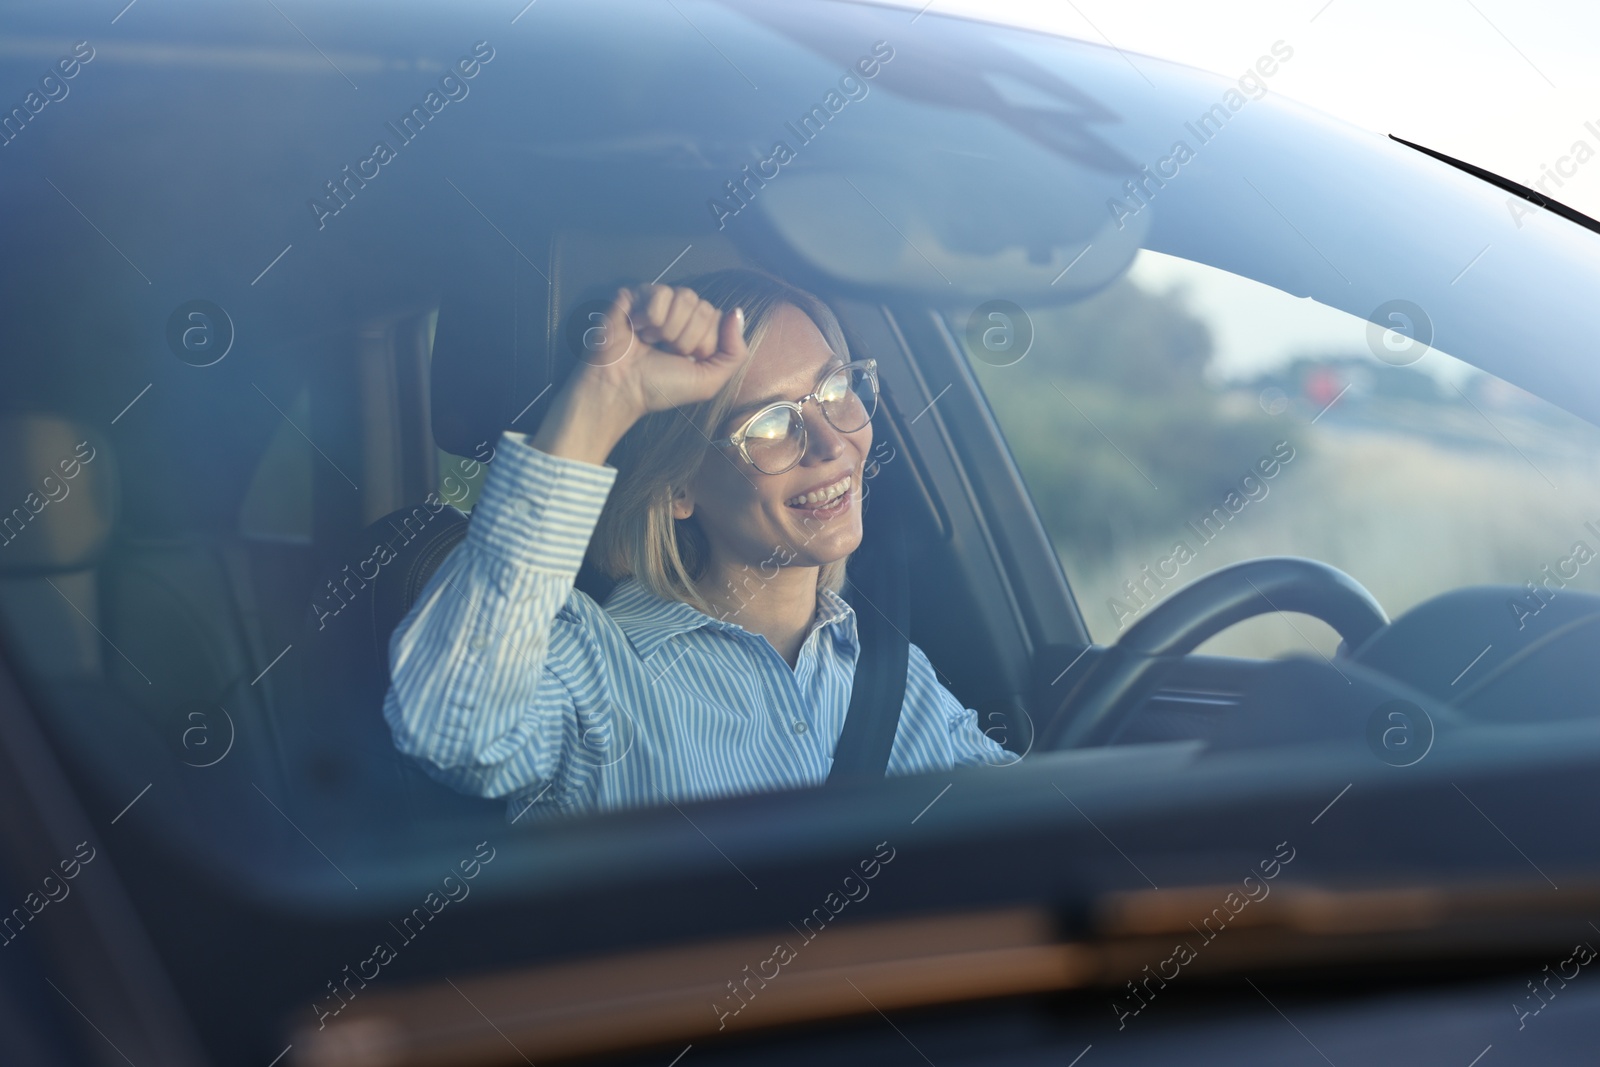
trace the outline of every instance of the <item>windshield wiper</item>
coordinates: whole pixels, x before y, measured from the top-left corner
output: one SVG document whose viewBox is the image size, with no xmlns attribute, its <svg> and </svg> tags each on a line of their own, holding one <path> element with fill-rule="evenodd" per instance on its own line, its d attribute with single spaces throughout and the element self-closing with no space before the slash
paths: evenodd
<svg viewBox="0 0 1600 1067">
<path fill-rule="evenodd" d="M 1543 194 L 1485 169 L 1399 137 L 1389 133 L 1391 139 L 1433 157 L 1546 209 L 1581 226 L 1600 233 L 1599 221 Z"/>
</svg>

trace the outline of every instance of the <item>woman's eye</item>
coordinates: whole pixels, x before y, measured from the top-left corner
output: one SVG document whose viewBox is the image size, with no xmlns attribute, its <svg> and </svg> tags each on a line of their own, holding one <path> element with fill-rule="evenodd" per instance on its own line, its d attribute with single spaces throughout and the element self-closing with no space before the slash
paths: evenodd
<svg viewBox="0 0 1600 1067">
<path fill-rule="evenodd" d="M 790 431 L 791 418 L 787 409 L 774 409 L 759 416 L 750 426 L 746 435 L 747 439 L 777 440 L 787 436 Z"/>
<path fill-rule="evenodd" d="M 834 372 L 824 383 L 819 392 L 820 398 L 828 401 L 840 399 L 851 390 L 852 374 Z"/>
</svg>

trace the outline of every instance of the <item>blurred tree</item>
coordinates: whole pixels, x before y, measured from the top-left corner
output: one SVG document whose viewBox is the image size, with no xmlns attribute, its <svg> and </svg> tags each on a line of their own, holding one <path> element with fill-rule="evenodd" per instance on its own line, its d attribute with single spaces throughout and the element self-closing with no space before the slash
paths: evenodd
<svg viewBox="0 0 1600 1067">
<path fill-rule="evenodd" d="M 1217 504 L 1285 432 L 1264 411 L 1232 416 L 1204 374 L 1214 349 L 1207 325 L 1189 310 L 1186 291 L 1177 287 L 1154 293 L 1124 279 L 1078 304 L 1028 311 L 1036 334 L 1028 354 L 1013 365 L 995 366 L 996 356 L 984 352 L 970 361 L 1005 433 L 1045 525 L 1060 551 L 1088 561 L 1107 558 L 1114 546 L 1132 539 L 1163 539 Z"/>
</svg>

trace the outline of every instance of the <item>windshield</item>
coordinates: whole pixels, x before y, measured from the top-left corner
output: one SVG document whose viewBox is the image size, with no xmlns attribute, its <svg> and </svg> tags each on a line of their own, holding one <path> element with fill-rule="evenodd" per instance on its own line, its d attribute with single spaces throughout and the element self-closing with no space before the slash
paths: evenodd
<svg viewBox="0 0 1600 1067">
<path fill-rule="evenodd" d="M 249 901 L 327 920 L 411 905 L 419 885 L 488 866 L 504 841 L 527 847 L 491 868 L 486 897 L 688 862 L 660 844 L 620 855 L 587 826 L 624 830 L 658 814 L 709 861 L 740 865 L 699 829 L 700 802 L 763 803 L 760 848 L 807 848 L 845 809 L 818 820 L 856 682 L 886 661 L 905 684 L 887 777 L 918 782 L 909 827 L 952 780 L 1002 798 L 1031 773 L 1152 804 L 1151 782 L 1183 789 L 1214 754 L 1230 781 L 1294 788 L 1286 750 L 1344 781 L 1401 766 L 1434 774 L 1427 739 L 1453 725 L 1466 737 L 1449 758 L 1479 766 L 1503 758 L 1494 736 L 1536 747 L 1588 715 L 1586 619 L 1600 615 L 1600 379 L 1591 370 L 1600 237 L 1447 166 L 1279 99 L 1273 72 L 1294 61 L 1298 41 L 1260 41 L 1259 60 L 1233 79 L 1142 60 L 1135 70 L 1113 49 L 941 16 L 847 4 L 538 4 L 513 15 L 361 4 L 323 10 L 296 35 L 270 5 L 252 13 L 140 5 L 102 36 L 62 46 L 56 15 L 18 14 L 1 63 L 10 84 L 44 86 L 4 119 L 6 400 L 0 425 L 0 632 L 8 665 L 93 811 L 127 841 Z M 668 477 L 628 498 L 616 461 L 537 438 L 622 286 L 754 283 L 752 268 L 798 291 L 730 297 L 797 361 L 742 400 L 791 402 L 761 427 L 757 461 L 692 425 L 733 479 L 702 494 L 673 514 Z M 766 537 L 772 526 L 714 525 L 711 490 L 788 530 L 862 503 L 822 474 L 885 487 L 862 520 L 863 565 L 790 623 L 791 648 L 760 607 L 716 616 L 605 569 L 591 539 L 604 505 L 655 495 L 657 530 L 699 521 L 708 556 L 740 544 L 756 597 L 796 563 L 822 571 L 845 556 Z M 1125 701 L 1116 744 L 1049 744 L 1109 646 L 1155 615 L 1178 588 L 1264 555 L 1306 557 L 1349 612 L 1270 611 L 1207 636 Z M 153 881 L 135 887 L 163 923 L 181 924 Z M 899 516 L 905 544 L 873 540 L 874 516 Z"/>
</svg>

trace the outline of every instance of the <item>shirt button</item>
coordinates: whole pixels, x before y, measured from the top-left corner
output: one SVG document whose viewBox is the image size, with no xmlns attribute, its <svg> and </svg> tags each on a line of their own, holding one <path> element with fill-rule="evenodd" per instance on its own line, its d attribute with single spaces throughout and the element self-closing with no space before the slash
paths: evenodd
<svg viewBox="0 0 1600 1067">
<path fill-rule="evenodd" d="M 807 729 L 807 724 L 803 721 L 798 721 L 798 720 L 793 723 L 793 729 L 796 734 L 804 734 Z"/>
<path fill-rule="evenodd" d="M 487 646 L 487 639 L 481 635 L 474 635 L 469 642 L 469 647 L 474 651 L 483 651 Z"/>
<path fill-rule="evenodd" d="M 535 514 L 536 508 L 534 501 L 528 498 L 519 500 L 518 505 L 519 510 L 526 514 L 531 515 Z"/>
</svg>

